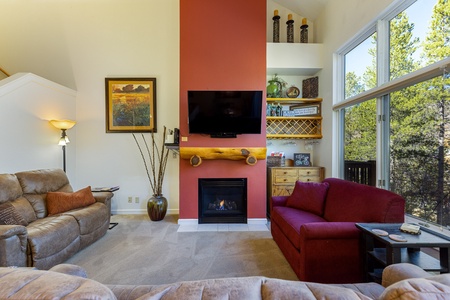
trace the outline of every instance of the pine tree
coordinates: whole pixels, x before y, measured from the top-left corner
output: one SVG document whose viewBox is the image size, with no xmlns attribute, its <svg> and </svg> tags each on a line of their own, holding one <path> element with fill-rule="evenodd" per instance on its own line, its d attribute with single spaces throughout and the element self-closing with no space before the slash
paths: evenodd
<svg viewBox="0 0 450 300">
<path fill-rule="evenodd" d="M 433 193 L 430 197 L 436 213 L 436 222 L 439 224 L 450 225 L 450 189 L 449 185 L 450 181 L 450 159 L 445 157 L 445 152 L 448 153 L 450 137 L 450 81 L 447 69 L 446 74 L 430 80 L 423 97 L 429 101 L 428 111 L 431 111 L 432 118 L 429 120 L 429 124 L 435 130 L 430 130 L 427 134 L 428 138 L 434 140 L 433 148 L 430 149 L 430 154 L 433 158 L 433 165 L 436 165 L 435 176 L 435 181 L 431 190 Z M 450 56 L 450 3 L 446 0 L 439 0 L 434 7 L 429 31 L 423 45 L 424 52 L 422 57 L 426 65 L 434 63 Z"/>
</svg>

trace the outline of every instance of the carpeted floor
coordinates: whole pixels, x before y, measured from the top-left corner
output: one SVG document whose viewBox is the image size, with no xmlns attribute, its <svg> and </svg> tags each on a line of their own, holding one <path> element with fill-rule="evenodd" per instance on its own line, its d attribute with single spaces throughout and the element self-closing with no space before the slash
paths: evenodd
<svg viewBox="0 0 450 300">
<path fill-rule="evenodd" d="M 147 215 L 114 215 L 110 222 L 119 222 L 118 226 L 107 232 L 105 236 L 70 259 L 66 263 L 76 264 L 85 268 L 90 278 L 106 284 L 162 284 L 180 281 L 243 276 L 264 276 L 292 280 L 298 280 L 288 263 L 273 240 L 269 231 L 241 232 L 178 232 L 177 215 L 167 215 L 163 221 L 157 222 L 150 221 Z"/>
</svg>

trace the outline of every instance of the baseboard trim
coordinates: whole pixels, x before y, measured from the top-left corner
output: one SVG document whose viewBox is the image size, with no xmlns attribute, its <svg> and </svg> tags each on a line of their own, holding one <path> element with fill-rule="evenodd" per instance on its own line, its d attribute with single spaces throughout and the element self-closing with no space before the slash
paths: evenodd
<svg viewBox="0 0 450 300">
<path fill-rule="evenodd" d="M 136 214 L 147 214 L 147 210 L 145 209 L 112 209 L 110 214 L 117 215 Z M 168 209 L 167 212 L 168 215 L 175 215 L 179 214 L 179 210 L 177 209 Z"/>
</svg>

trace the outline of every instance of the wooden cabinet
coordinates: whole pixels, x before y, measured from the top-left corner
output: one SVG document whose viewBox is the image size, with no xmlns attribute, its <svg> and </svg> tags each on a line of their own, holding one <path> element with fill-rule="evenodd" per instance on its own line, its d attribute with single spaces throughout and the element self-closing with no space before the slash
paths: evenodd
<svg viewBox="0 0 450 300">
<path fill-rule="evenodd" d="M 322 125 L 321 106 L 322 98 L 317 98 L 309 99 L 303 98 L 267 98 L 267 104 L 279 104 L 283 106 L 292 105 L 316 105 L 318 108 L 316 115 L 291 117 L 281 116 L 266 116 L 266 137 L 269 139 L 278 139 L 286 138 L 290 139 L 309 138 L 317 139 L 322 138 Z"/>
<path fill-rule="evenodd" d="M 267 177 L 267 216 L 270 217 L 270 198 L 273 196 L 286 196 L 291 195 L 294 189 L 296 181 L 309 182 L 319 182 L 323 181 L 325 173 L 325 169 L 322 167 L 272 167 L 268 168 Z"/>
</svg>

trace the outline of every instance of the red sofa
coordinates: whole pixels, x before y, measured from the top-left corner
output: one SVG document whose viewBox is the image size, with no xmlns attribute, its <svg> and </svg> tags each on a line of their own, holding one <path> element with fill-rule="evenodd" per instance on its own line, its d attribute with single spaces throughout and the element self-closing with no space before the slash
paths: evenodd
<svg viewBox="0 0 450 300">
<path fill-rule="evenodd" d="M 341 283 L 362 282 L 363 278 L 362 269 L 362 254 L 360 250 L 360 230 L 356 228 L 355 223 L 404 223 L 405 202 L 402 197 L 390 191 L 335 178 L 329 178 L 320 183 L 307 183 L 298 181 L 291 196 L 273 196 L 270 203 L 271 207 L 271 232 L 274 239 L 300 280 L 324 283 Z"/>
</svg>

